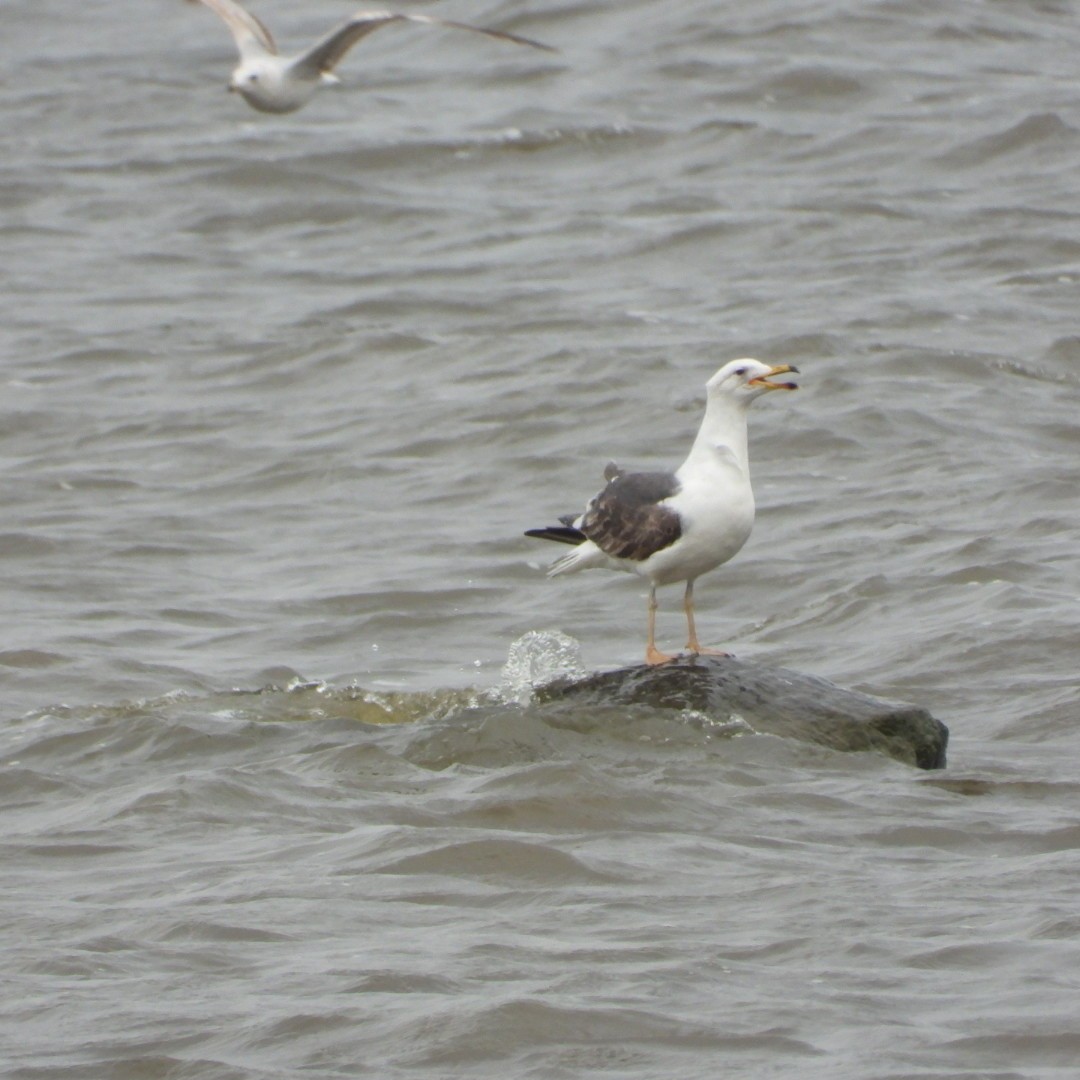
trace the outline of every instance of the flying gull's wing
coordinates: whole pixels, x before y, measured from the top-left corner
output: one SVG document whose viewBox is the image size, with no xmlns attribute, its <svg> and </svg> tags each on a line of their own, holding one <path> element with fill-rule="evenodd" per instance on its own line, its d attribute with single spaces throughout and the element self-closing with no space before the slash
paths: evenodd
<svg viewBox="0 0 1080 1080">
<path fill-rule="evenodd" d="M 363 38 L 384 26 L 398 22 L 412 22 L 468 31 L 546 51 L 556 51 L 552 47 L 536 41 L 506 32 L 419 14 L 406 14 L 383 11 L 361 11 L 298 57 L 293 66 L 298 69 L 324 73 L 331 72 L 351 48 Z M 218 4 L 227 0 L 216 0 Z"/>
<path fill-rule="evenodd" d="M 277 48 L 271 34 L 263 23 L 233 0 L 189 0 L 189 2 L 200 2 L 213 11 L 225 22 L 233 37 L 242 60 L 266 54 L 277 55 Z"/>
</svg>

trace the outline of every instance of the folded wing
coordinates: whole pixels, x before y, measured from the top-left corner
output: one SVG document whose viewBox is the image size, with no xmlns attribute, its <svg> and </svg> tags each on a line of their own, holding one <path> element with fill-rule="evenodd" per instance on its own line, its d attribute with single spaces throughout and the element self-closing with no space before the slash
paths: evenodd
<svg viewBox="0 0 1080 1080">
<path fill-rule="evenodd" d="M 579 525 L 581 532 L 607 555 L 614 558 L 643 561 L 677 541 L 682 536 L 682 524 L 678 513 L 665 502 L 679 492 L 681 486 L 674 474 L 665 472 L 637 473 L 624 473 L 612 470 L 613 474 L 604 489 L 591 501 Z"/>
</svg>

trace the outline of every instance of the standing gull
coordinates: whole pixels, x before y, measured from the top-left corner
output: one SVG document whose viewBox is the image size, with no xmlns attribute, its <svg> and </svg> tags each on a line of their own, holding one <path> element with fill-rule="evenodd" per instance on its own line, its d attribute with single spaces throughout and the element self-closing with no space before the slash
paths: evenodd
<svg viewBox="0 0 1080 1080">
<path fill-rule="evenodd" d="M 606 487 L 590 501 L 582 515 L 561 517 L 562 525 L 526 531 L 526 535 L 574 545 L 576 549 L 553 563 L 547 574 L 553 576 L 597 567 L 635 572 L 649 581 L 647 663 L 656 664 L 673 659 L 655 647 L 656 587 L 685 580 L 684 608 L 688 625 L 688 650 L 695 654 L 713 652 L 700 646 L 694 620 L 693 589 L 695 579 L 732 558 L 744 545 L 753 526 L 755 507 L 749 472 L 747 440 L 747 409 L 755 399 L 772 390 L 795 390 L 796 384 L 770 382 L 771 377 L 799 370 L 791 365 L 770 366 L 753 359 L 737 359 L 726 364 L 706 383 L 707 399 L 705 416 L 688 456 L 675 472 L 627 473 L 610 463 L 605 470 Z"/>
<path fill-rule="evenodd" d="M 554 52 L 553 47 L 506 32 L 419 14 L 402 14 L 385 11 L 360 11 L 303 53 L 292 57 L 281 56 L 269 31 L 263 23 L 234 0 L 190 0 L 203 3 L 225 22 L 233 37 L 240 55 L 240 62 L 233 72 L 228 86 L 229 90 L 237 92 L 256 110 L 272 113 L 287 113 L 301 108 L 321 85 L 340 82 L 332 72 L 349 50 L 363 38 L 384 26 L 399 22 L 417 23 L 469 31 L 517 44 Z"/>
</svg>

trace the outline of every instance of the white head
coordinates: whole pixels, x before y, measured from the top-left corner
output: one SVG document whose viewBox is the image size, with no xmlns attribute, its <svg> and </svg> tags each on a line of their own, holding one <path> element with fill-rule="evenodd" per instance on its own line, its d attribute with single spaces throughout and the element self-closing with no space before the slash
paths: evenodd
<svg viewBox="0 0 1080 1080">
<path fill-rule="evenodd" d="M 310 99 L 319 84 L 318 76 L 308 79 L 299 77 L 287 69 L 281 58 L 275 55 L 258 55 L 246 59 L 233 71 L 228 87 L 230 91 L 239 93 L 254 108 L 260 111 L 274 113 L 286 113 L 298 109 Z"/>
<path fill-rule="evenodd" d="M 794 390 L 798 387 L 792 382 L 777 383 L 770 381 L 771 377 L 782 374 L 798 373 L 798 368 L 787 364 L 771 366 L 749 357 L 730 361 L 718 370 L 706 384 L 709 401 L 724 399 L 739 403 L 745 407 L 758 397 L 771 390 Z"/>
</svg>

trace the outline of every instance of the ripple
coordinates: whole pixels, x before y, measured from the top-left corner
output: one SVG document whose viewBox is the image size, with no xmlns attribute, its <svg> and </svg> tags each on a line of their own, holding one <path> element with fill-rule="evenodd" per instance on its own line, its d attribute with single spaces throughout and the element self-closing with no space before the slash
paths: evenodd
<svg viewBox="0 0 1080 1080">
<path fill-rule="evenodd" d="M 383 863 L 378 869 L 380 873 L 445 876 L 454 878 L 464 875 L 475 880 L 489 883 L 532 882 L 551 888 L 567 884 L 583 885 L 607 883 L 615 879 L 567 853 L 554 850 L 548 846 L 512 840 L 490 839 L 453 844 Z"/>
<path fill-rule="evenodd" d="M 965 142 L 939 157 L 938 163 L 953 168 L 968 168 L 997 163 L 1002 159 L 1025 152 L 1036 151 L 1049 147 L 1056 156 L 1064 146 L 1076 145 L 1077 131 L 1054 113 L 1041 113 L 1029 116 L 1003 130 Z"/>
</svg>

